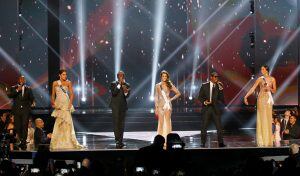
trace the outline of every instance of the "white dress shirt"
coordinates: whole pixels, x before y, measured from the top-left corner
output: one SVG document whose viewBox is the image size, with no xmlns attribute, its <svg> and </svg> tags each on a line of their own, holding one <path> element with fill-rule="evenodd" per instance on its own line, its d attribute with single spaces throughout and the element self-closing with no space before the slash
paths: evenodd
<svg viewBox="0 0 300 176">
<path fill-rule="evenodd" d="M 210 99 L 209 99 L 211 103 L 212 99 L 212 95 L 213 87 L 216 85 L 214 83 L 210 81 Z"/>
</svg>

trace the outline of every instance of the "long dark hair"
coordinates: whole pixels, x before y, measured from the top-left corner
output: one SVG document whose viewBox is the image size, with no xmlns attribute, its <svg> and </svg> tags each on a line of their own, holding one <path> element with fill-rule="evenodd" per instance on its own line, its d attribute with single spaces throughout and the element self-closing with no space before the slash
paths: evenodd
<svg viewBox="0 0 300 176">
<path fill-rule="evenodd" d="M 67 73 L 67 70 L 65 69 L 60 69 L 59 71 L 59 75 L 60 75 L 65 72 Z"/>
<path fill-rule="evenodd" d="M 169 73 L 165 70 L 163 70 L 162 72 L 161 70 L 160 76 L 161 78 L 163 74 L 166 74 L 167 75 L 167 79 L 166 84 L 167 82 L 167 86 L 170 90 L 172 87 L 172 82 L 170 81 L 170 77 Z"/>
<path fill-rule="evenodd" d="M 264 67 L 268 72 L 269 74 L 269 66 L 267 65 L 262 65 L 262 67 Z"/>
</svg>

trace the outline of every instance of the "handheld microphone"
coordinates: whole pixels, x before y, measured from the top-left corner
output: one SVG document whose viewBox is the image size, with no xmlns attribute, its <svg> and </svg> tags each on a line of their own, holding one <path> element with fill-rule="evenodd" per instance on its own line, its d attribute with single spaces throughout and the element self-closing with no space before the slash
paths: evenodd
<svg viewBox="0 0 300 176">
<path fill-rule="evenodd" d="M 218 81 L 217 83 L 219 88 L 219 90 L 223 90 L 224 86 L 222 82 Z"/>
</svg>

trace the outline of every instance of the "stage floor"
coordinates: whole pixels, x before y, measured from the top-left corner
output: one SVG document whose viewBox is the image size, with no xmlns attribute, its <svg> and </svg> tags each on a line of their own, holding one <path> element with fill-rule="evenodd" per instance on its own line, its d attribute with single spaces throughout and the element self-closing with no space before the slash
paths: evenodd
<svg viewBox="0 0 300 176">
<path fill-rule="evenodd" d="M 116 149 L 115 146 L 114 136 L 113 132 L 77 132 L 77 138 L 80 144 L 86 147 L 84 149 L 80 149 L 77 151 L 96 150 L 112 150 Z M 255 129 L 240 129 L 239 131 L 231 132 L 225 132 L 224 137 L 225 148 L 257 148 L 255 140 Z M 156 131 L 138 131 L 134 132 L 124 132 L 124 142 L 127 146 L 122 149 L 131 150 L 137 150 L 142 147 L 150 145 L 156 135 Z M 200 144 L 200 131 L 173 131 L 173 133 L 178 133 L 180 137 L 181 137 L 185 144 L 185 149 L 201 149 Z M 217 134 L 215 130 L 210 130 L 212 131 L 208 131 L 207 141 L 205 149 L 214 148 L 218 148 Z M 295 143 L 300 144 L 300 140 L 295 140 L 287 141 L 283 140 L 271 147 L 266 148 L 287 148 L 290 144 Z M 27 151 L 34 151 L 34 148 L 32 146 L 28 146 Z M 70 150 L 74 152 L 74 149 Z M 55 151 L 60 151 L 59 149 Z M 61 151 L 66 151 L 65 149 Z"/>
</svg>

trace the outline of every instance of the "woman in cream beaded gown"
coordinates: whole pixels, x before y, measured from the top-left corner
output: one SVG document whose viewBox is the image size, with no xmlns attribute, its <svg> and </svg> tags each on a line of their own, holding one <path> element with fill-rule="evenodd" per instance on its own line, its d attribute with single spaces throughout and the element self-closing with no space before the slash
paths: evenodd
<svg viewBox="0 0 300 176">
<path fill-rule="evenodd" d="M 276 82 L 275 78 L 269 75 L 269 67 L 267 66 L 262 66 L 261 69 L 262 76 L 258 78 L 253 86 L 249 91 L 244 98 L 244 102 L 247 106 L 248 104 L 247 98 L 254 92 L 257 87 L 259 87 L 259 93 L 257 99 L 257 114 L 256 133 L 256 137 L 257 145 L 261 147 L 272 146 L 273 146 L 272 129 L 272 116 L 273 106 L 274 102 L 272 96 L 276 91 Z"/>
<path fill-rule="evenodd" d="M 161 135 L 166 138 L 167 135 L 172 132 L 171 116 L 172 110 L 172 104 L 171 102 L 176 99 L 181 95 L 177 88 L 173 85 L 169 79 L 170 77 L 168 72 L 163 70 L 160 74 L 161 80 L 161 82 L 155 85 L 155 113 L 158 118 L 158 122 L 157 133 Z M 175 94 L 171 99 L 170 95 L 171 92 L 174 92 Z"/>
<path fill-rule="evenodd" d="M 53 82 L 52 90 L 51 103 L 54 110 L 51 116 L 55 117 L 55 122 L 52 134 L 50 145 L 50 149 L 70 149 L 83 148 L 77 141 L 74 128 L 71 113 L 75 110 L 72 104 L 73 98 L 73 90 L 71 81 L 67 81 L 67 74 L 66 70 L 59 70 L 59 80 Z"/>
</svg>

